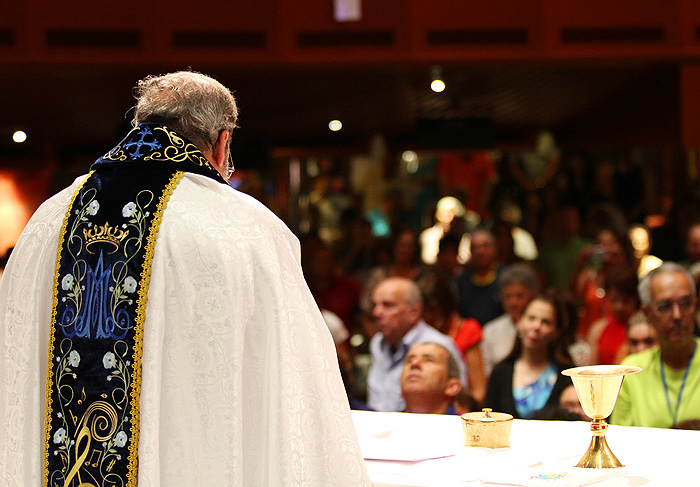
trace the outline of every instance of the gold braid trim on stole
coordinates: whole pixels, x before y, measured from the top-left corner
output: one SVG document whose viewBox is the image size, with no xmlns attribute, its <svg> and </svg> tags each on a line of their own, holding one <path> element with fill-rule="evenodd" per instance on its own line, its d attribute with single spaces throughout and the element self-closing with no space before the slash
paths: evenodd
<svg viewBox="0 0 700 487">
<path fill-rule="evenodd" d="M 48 484 L 48 468 L 49 448 L 51 436 L 51 423 L 52 403 L 51 396 L 53 380 L 54 341 L 55 333 L 56 314 L 58 306 L 58 297 L 59 273 L 62 251 L 68 223 L 75 200 L 83 186 L 90 178 L 94 174 L 94 170 L 89 172 L 87 176 L 79 185 L 71 197 L 63 221 L 59 236 L 57 255 L 54 274 L 53 285 L 52 308 L 50 323 L 48 350 L 48 359 L 46 383 L 45 418 L 44 453 L 44 485 Z"/>
<path fill-rule="evenodd" d="M 146 243 L 141 275 L 141 284 L 139 288 L 136 312 L 133 359 L 131 399 L 131 438 L 129 446 L 127 481 L 127 487 L 137 487 L 137 468 L 140 421 L 140 401 L 143 346 L 143 340 L 147 295 L 150 282 L 151 268 L 157 236 L 165 208 L 175 188 L 185 173 L 181 171 L 176 171 L 164 189 L 153 216 Z"/>
</svg>

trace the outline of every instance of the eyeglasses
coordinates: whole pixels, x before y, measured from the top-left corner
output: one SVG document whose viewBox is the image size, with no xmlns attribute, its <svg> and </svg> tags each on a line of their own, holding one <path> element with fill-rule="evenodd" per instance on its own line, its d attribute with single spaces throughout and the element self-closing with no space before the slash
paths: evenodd
<svg viewBox="0 0 700 487">
<path fill-rule="evenodd" d="M 628 342 L 628 346 L 631 348 L 635 348 L 640 346 L 651 347 L 656 343 L 655 338 L 651 337 L 640 339 L 629 338 Z"/>
<path fill-rule="evenodd" d="M 661 315 L 668 315 L 673 314 L 674 306 L 677 305 L 681 313 L 687 313 L 692 312 L 695 308 L 695 299 L 691 297 L 686 297 L 676 301 L 672 300 L 665 300 L 657 302 L 653 306 L 656 311 Z"/>
<path fill-rule="evenodd" d="M 231 153 L 229 152 L 227 162 L 227 173 L 225 177 L 226 181 L 230 180 L 235 170 L 235 169 Z"/>
</svg>

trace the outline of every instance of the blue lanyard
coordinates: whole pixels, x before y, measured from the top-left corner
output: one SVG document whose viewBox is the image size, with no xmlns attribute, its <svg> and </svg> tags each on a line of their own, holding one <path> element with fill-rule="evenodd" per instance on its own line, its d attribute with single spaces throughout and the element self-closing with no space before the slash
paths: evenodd
<svg viewBox="0 0 700 487">
<path fill-rule="evenodd" d="M 672 418 L 672 425 L 675 425 L 677 422 L 682 396 L 688 375 L 690 370 L 697 346 L 695 346 L 692 353 L 685 370 L 680 389 L 678 395 L 675 412 L 673 410 L 670 400 L 666 381 L 663 361 L 660 355 L 661 371 L 661 376 L 664 389 L 667 406 Z"/>
</svg>

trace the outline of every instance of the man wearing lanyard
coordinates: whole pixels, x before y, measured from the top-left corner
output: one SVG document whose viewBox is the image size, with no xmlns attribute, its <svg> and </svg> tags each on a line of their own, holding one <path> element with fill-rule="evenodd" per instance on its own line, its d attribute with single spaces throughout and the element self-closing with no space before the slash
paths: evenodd
<svg viewBox="0 0 700 487">
<path fill-rule="evenodd" d="M 690 274 L 679 264 L 668 262 L 653 270 L 641 280 L 638 289 L 643 311 L 659 335 L 659 346 L 629 356 L 621 363 L 641 367 L 643 372 L 625 377 L 611 419 L 612 424 L 651 427 L 669 427 L 686 420 L 700 418 L 700 353 L 696 353 L 699 340 L 693 336 L 696 301 L 696 286 Z"/>
</svg>

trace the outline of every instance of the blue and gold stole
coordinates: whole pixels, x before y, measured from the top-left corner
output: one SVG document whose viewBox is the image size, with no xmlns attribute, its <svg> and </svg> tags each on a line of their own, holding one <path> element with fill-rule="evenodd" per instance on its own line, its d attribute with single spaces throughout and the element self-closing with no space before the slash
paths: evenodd
<svg viewBox="0 0 700 487">
<path fill-rule="evenodd" d="M 72 197 L 61 230 L 55 271 L 47 379 L 45 439 L 45 484 L 50 487 L 104 486 L 136 486 L 138 452 L 142 349 L 147 295 L 153 255 L 160 222 L 169 198 L 185 172 L 195 172 L 226 183 L 193 143 L 166 127 L 153 124 L 141 124 L 130 132 L 120 144 L 93 164 L 90 174 Z"/>
</svg>

